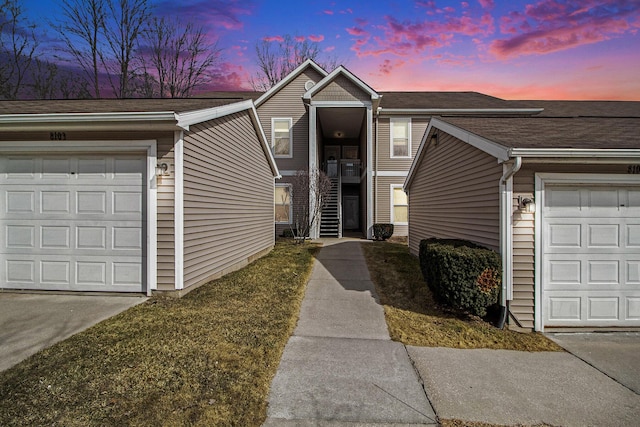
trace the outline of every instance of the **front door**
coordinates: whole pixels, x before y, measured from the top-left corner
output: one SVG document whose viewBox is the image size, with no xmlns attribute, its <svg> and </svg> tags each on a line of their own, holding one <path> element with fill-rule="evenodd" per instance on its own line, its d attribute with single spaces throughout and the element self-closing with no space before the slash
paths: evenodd
<svg viewBox="0 0 640 427">
<path fill-rule="evenodd" d="M 344 230 L 357 230 L 360 228 L 359 223 L 359 195 L 344 195 L 343 198 L 343 210 Z"/>
</svg>

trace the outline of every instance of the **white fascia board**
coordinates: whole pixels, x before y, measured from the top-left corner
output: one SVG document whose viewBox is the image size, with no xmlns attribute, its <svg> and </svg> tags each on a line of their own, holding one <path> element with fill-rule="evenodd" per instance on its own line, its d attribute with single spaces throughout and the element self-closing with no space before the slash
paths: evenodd
<svg viewBox="0 0 640 427">
<path fill-rule="evenodd" d="M 308 67 L 310 66 L 324 77 L 325 77 L 329 74 L 312 60 L 308 59 L 299 66 L 283 79 L 267 91 L 255 101 L 256 108 L 263 103 L 276 93 L 283 87 L 290 83 L 294 79 Z"/>
<path fill-rule="evenodd" d="M 66 123 L 70 122 L 79 123 L 118 122 L 157 121 L 177 122 L 176 113 L 169 111 L 163 111 L 161 112 L 119 112 L 97 113 L 56 113 L 34 114 L 16 114 L 0 115 L 0 124 L 22 124 L 47 123 Z"/>
<path fill-rule="evenodd" d="M 369 94 L 372 100 L 376 100 L 380 97 L 377 92 L 370 87 L 360 79 L 354 75 L 343 66 L 339 66 L 323 79 L 306 92 L 304 93 L 302 98 L 306 100 L 310 100 L 314 94 L 320 91 L 330 83 L 340 74 L 342 74 L 349 79 L 361 89 Z"/>
<path fill-rule="evenodd" d="M 430 125 L 459 139 L 481 150 L 495 157 L 502 162 L 507 161 L 511 156 L 510 149 L 502 145 L 458 127 L 442 121 L 437 118 L 432 118 L 430 121 Z"/>
<path fill-rule="evenodd" d="M 385 177 L 405 177 L 405 179 L 408 175 L 408 171 L 374 171 L 372 176 Z"/>
<path fill-rule="evenodd" d="M 256 130 L 257 135 L 261 145 L 263 151 L 268 161 L 272 171 L 274 178 L 278 179 L 282 177 L 278 169 L 276 162 L 260 121 L 257 111 L 253 103 L 251 103 L 250 116 Z"/>
<path fill-rule="evenodd" d="M 421 162 L 425 152 L 427 143 L 427 137 L 430 133 L 433 127 L 433 118 L 429 123 L 429 124 L 423 135 L 417 152 L 411 165 L 404 184 L 403 189 L 408 195 L 410 185 L 414 177 L 415 172 Z"/>
<path fill-rule="evenodd" d="M 406 193 L 409 188 L 419 164 L 422 160 L 426 147 L 428 144 L 427 137 L 433 128 L 438 129 L 451 135 L 498 159 L 499 162 L 507 161 L 511 156 L 508 148 L 498 144 L 458 127 L 442 121 L 437 118 L 432 118 L 421 140 L 418 151 L 410 168 L 404 187 Z"/>
<path fill-rule="evenodd" d="M 380 110 L 380 115 L 444 115 L 448 114 L 465 115 L 492 114 L 490 115 L 509 115 L 518 114 L 527 115 L 538 114 L 544 110 L 543 108 L 508 108 L 486 109 L 440 109 L 436 108 L 430 109 L 413 109 L 391 108 L 386 108 L 382 107 Z"/>
<path fill-rule="evenodd" d="M 583 149 L 561 148 L 546 148 L 542 149 L 526 148 L 512 148 L 508 150 L 510 156 L 519 156 L 524 158 L 529 157 L 552 158 L 561 159 L 566 158 L 640 158 L 640 149 Z"/>
<path fill-rule="evenodd" d="M 311 101 L 309 105 L 312 105 L 318 107 L 337 107 L 335 108 L 342 107 L 372 107 L 372 103 L 369 101 L 352 100 L 350 101 Z"/>
<path fill-rule="evenodd" d="M 176 114 L 176 118 L 179 126 L 185 130 L 189 130 L 189 126 L 222 117 L 249 109 L 253 108 L 253 102 L 250 100 L 243 101 L 216 107 Z"/>
</svg>

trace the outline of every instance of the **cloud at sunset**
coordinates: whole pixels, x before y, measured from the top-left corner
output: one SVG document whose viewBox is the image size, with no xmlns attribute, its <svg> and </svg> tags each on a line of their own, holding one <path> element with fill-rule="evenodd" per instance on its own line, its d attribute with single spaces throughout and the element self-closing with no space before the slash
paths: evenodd
<svg viewBox="0 0 640 427">
<path fill-rule="evenodd" d="M 545 54 L 604 41 L 628 32 L 636 31 L 640 26 L 640 10 L 635 3 L 623 0 L 598 1 L 592 0 L 561 2 L 554 0 L 544 0 L 537 3 L 526 5 L 523 11 L 513 11 L 500 19 L 500 32 L 510 36 L 495 40 L 490 44 L 489 52 L 499 58 L 517 57 L 522 55 Z"/>
<path fill-rule="evenodd" d="M 208 25 L 214 27 L 221 27 L 227 30 L 241 30 L 244 24 L 242 18 L 242 16 L 251 14 L 252 6 L 253 1 L 244 1 L 206 0 L 187 0 L 179 2 L 164 0 L 156 3 L 158 12 L 161 16 L 186 18 L 202 25 Z"/>
</svg>

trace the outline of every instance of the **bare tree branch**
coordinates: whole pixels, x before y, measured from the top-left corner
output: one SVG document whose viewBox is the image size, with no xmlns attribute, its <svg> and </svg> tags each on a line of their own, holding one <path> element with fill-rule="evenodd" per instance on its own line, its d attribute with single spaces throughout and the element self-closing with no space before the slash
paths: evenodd
<svg viewBox="0 0 640 427">
<path fill-rule="evenodd" d="M 38 42 L 35 33 L 35 25 L 26 21 L 25 13 L 23 8 L 18 0 L 6 0 L 0 4 L 0 97 L 8 99 L 17 99 L 19 92 L 23 88 L 23 84 L 37 57 Z"/>
<path fill-rule="evenodd" d="M 158 93 L 160 97 L 189 97 L 194 89 L 211 81 L 211 69 L 218 63 L 220 50 L 214 44 L 210 44 L 207 40 L 207 36 L 202 27 L 196 27 L 192 22 L 182 25 L 176 20 L 154 18 L 145 32 L 148 53 L 142 56 L 142 61 L 150 63 L 154 71 L 158 84 Z"/>
<path fill-rule="evenodd" d="M 71 60 L 80 66 L 85 77 L 92 87 L 94 98 L 100 98 L 100 64 L 104 55 L 102 41 L 105 28 L 106 12 L 106 5 L 105 0 L 61 0 L 62 19 L 55 27 L 65 45 L 64 52 L 69 55 Z"/>
<path fill-rule="evenodd" d="M 331 180 L 324 172 L 315 168 L 310 170 L 306 169 L 298 170 L 291 181 L 291 200 L 294 204 L 292 221 L 290 227 L 293 235 L 303 240 L 308 236 L 310 231 L 319 219 L 322 211 L 328 199 L 331 189 Z"/>
<path fill-rule="evenodd" d="M 328 57 L 321 61 L 319 57 L 320 53 L 319 45 L 315 42 L 311 42 L 308 40 L 300 41 L 290 35 L 285 35 L 282 41 L 278 42 L 263 40 L 257 43 L 255 48 L 256 52 L 259 70 L 254 76 L 250 77 L 249 84 L 257 91 L 266 91 L 284 78 L 302 63 L 309 59 L 316 61 L 323 68 L 330 71 L 337 67 L 338 61 L 336 57 Z"/>
<path fill-rule="evenodd" d="M 133 69 L 134 55 L 138 40 L 141 35 L 150 16 L 150 6 L 147 0 L 108 0 L 108 14 L 106 18 L 105 36 L 108 47 L 109 57 L 101 57 L 108 74 L 108 79 L 116 98 L 127 98 L 136 93 L 137 88 L 132 85 L 137 82 L 134 76 L 135 69 Z"/>
</svg>

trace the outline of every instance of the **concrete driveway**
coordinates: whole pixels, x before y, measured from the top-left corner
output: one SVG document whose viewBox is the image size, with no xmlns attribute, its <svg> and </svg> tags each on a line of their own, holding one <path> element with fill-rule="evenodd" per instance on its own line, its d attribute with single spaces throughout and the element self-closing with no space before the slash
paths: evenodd
<svg viewBox="0 0 640 427">
<path fill-rule="evenodd" d="M 569 352 L 636 393 L 640 395 L 640 332 L 596 332 L 594 333 L 551 333 L 546 335 Z"/>
<path fill-rule="evenodd" d="M 0 371 L 7 369 L 35 353 L 73 335 L 148 299 L 141 295 L 130 296 L 110 295 L 90 295 L 30 294 L 0 292 Z"/>
</svg>

